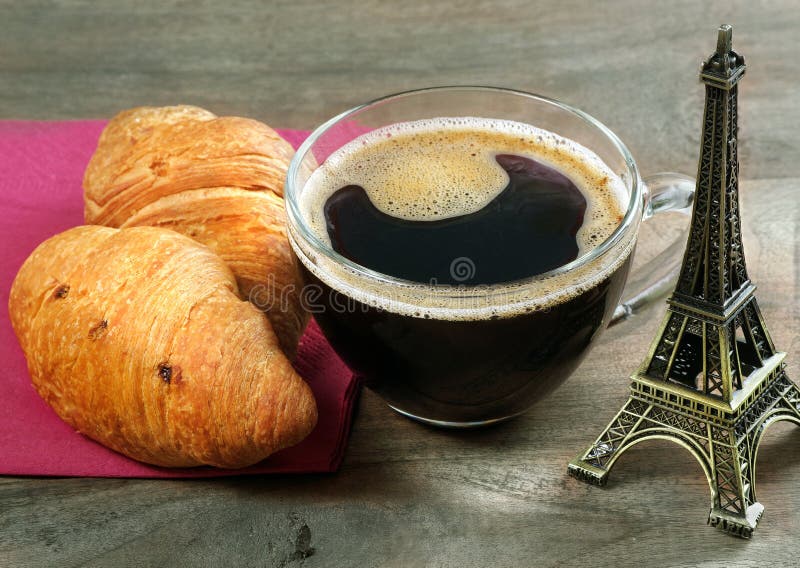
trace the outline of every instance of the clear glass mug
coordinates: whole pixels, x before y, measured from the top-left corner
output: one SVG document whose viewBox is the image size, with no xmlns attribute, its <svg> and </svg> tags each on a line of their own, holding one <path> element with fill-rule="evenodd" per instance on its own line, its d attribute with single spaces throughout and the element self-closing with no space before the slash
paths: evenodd
<svg viewBox="0 0 800 568">
<path fill-rule="evenodd" d="M 334 349 L 369 388 L 381 395 L 391 408 L 407 416 L 436 426 L 469 427 L 493 423 L 519 415 L 569 377 L 608 323 L 626 317 L 669 289 L 686 239 L 678 239 L 632 278 L 636 289 L 620 304 L 642 221 L 662 211 L 690 212 L 695 181 L 679 174 L 659 174 L 642 181 L 633 157 L 613 132 L 591 116 L 558 101 L 519 91 L 486 87 L 441 87 L 406 92 L 385 97 L 346 111 L 317 128 L 299 148 L 289 168 L 285 190 L 289 239 L 304 276 L 303 303 L 313 314 Z M 621 179 L 628 194 L 628 207 L 618 227 L 605 241 L 568 264 L 551 271 L 516 282 L 490 286 L 420 284 L 373 271 L 340 255 L 313 233 L 299 203 L 309 176 L 331 153 L 365 132 L 392 124 L 429 118 L 466 116 L 510 120 L 531 124 L 577 142 L 595 153 Z M 471 270 L 467 264 L 452 270 Z"/>
</svg>

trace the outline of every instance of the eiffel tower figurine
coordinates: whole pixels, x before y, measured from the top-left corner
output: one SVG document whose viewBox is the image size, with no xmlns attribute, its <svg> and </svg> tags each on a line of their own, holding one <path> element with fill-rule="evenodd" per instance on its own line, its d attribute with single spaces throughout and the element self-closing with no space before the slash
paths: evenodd
<svg viewBox="0 0 800 568">
<path fill-rule="evenodd" d="M 593 484 L 605 485 L 612 466 L 624 451 L 642 441 L 653 438 L 669 439 L 688 449 L 701 464 L 711 487 L 711 507 L 708 522 L 738 536 L 750 538 L 764 509 L 756 499 L 754 467 L 760 440 L 767 425 L 786 419 L 800 424 L 800 391 L 785 375 L 784 353 L 776 351 L 760 311 L 746 269 L 741 237 L 738 197 L 737 120 L 737 84 L 745 72 L 744 58 L 731 49 L 732 27 L 724 24 L 719 30 L 717 50 L 702 66 L 700 77 L 707 87 L 696 192 L 688 242 L 676 287 L 670 299 L 664 321 L 641 367 L 632 377 L 630 396 L 626 404 L 592 445 L 569 464 L 568 471 L 574 477 Z"/>
</svg>

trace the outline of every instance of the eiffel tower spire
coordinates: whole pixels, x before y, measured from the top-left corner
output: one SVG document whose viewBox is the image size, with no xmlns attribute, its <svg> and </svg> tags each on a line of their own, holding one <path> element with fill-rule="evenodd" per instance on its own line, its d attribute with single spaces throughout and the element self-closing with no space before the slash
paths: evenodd
<svg viewBox="0 0 800 568">
<path fill-rule="evenodd" d="M 764 508 L 755 498 L 754 462 L 761 436 L 767 425 L 782 419 L 800 424 L 800 390 L 785 376 L 784 353 L 776 352 L 754 295 L 755 287 L 748 277 L 742 244 L 738 195 L 737 109 L 738 84 L 745 72 L 744 58 L 732 49 L 732 26 L 724 25 L 719 28 L 717 49 L 703 64 L 700 76 L 706 90 L 701 150 L 689 238 L 676 288 L 669 300 L 666 315 L 642 365 L 632 377 L 630 400 L 591 446 L 569 465 L 569 474 L 602 486 L 621 452 L 647 438 L 663 438 L 677 442 L 695 455 L 707 476 L 712 490 L 712 505 L 708 521 L 740 536 L 750 537 Z"/>
<path fill-rule="evenodd" d="M 737 115 L 738 83 L 745 71 L 744 58 L 731 49 L 732 31 L 731 26 L 722 26 L 719 32 L 717 50 L 703 65 L 700 77 L 706 85 L 706 100 L 701 145 L 702 149 L 697 178 L 696 206 L 692 226 L 696 230 L 690 238 L 676 290 L 679 295 L 718 307 L 722 306 L 746 287 L 748 281 L 741 241 L 741 234 L 739 222 L 738 191 Z"/>
</svg>

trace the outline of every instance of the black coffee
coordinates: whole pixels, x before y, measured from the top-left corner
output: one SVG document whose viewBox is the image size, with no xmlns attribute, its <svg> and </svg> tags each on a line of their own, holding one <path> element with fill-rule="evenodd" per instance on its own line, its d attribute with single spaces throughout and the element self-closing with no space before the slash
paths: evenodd
<svg viewBox="0 0 800 568">
<path fill-rule="evenodd" d="M 503 191 L 477 212 L 440 220 L 420 221 L 401 219 L 380 211 L 371 201 L 364 188 L 354 184 L 341 188 L 328 199 L 324 208 L 327 230 L 334 250 L 363 266 L 388 275 L 423 283 L 435 281 L 440 284 L 492 284 L 512 281 L 543 273 L 568 263 L 577 258 L 579 250 L 576 233 L 582 227 L 587 199 L 570 179 L 556 170 L 527 157 L 502 154 L 494 158 L 510 178 Z"/>
<path fill-rule="evenodd" d="M 516 415 L 561 383 L 575 369 L 616 306 L 627 275 L 632 247 L 627 245 L 581 267 L 540 280 L 528 278 L 570 263 L 610 236 L 622 217 L 624 185 L 595 155 L 571 141 L 517 122 L 468 119 L 439 119 L 398 125 L 355 140 L 333 155 L 308 179 L 301 204 L 310 229 L 318 239 L 361 266 L 420 284 L 399 286 L 356 274 L 327 258 L 301 262 L 308 292 L 306 302 L 334 348 L 355 373 L 398 410 L 426 420 L 458 424 L 485 422 Z M 493 291 L 465 297 L 441 287 L 430 288 L 429 283 L 454 285 L 486 285 Z"/>
<path fill-rule="evenodd" d="M 305 279 L 314 291 L 308 302 L 317 321 L 337 353 L 368 387 L 378 393 L 396 409 L 425 420 L 459 424 L 479 423 L 515 416 L 559 386 L 580 364 L 600 329 L 606 325 L 618 302 L 629 268 L 629 257 L 604 279 L 591 288 L 551 308 L 526 312 L 514 316 L 455 321 L 405 315 L 361 303 L 331 287 L 302 266 Z"/>
</svg>

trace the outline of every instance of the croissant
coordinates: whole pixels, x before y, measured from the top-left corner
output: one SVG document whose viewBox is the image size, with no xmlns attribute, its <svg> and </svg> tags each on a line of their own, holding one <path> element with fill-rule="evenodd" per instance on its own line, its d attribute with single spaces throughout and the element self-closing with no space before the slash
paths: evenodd
<svg viewBox="0 0 800 568">
<path fill-rule="evenodd" d="M 233 469 L 256 463 L 275 451 L 301 441 L 315 426 L 317 414 L 314 396 L 279 348 L 277 337 L 263 313 L 239 297 L 235 278 L 226 264 L 208 248 L 177 232 L 151 227 L 119 229 L 82 225 L 55 236 L 42 243 L 23 264 L 12 285 L 9 302 L 10 319 L 25 354 L 34 387 L 59 416 L 83 434 L 134 459 L 161 466 L 187 467 L 205 464 Z"/>
<path fill-rule="evenodd" d="M 291 252 L 286 233 L 282 194 L 287 168 L 294 152 L 291 146 L 269 127 L 255 120 L 236 117 L 218 117 L 209 111 L 193 106 L 142 107 L 120 112 L 104 129 L 84 176 L 85 223 L 115 227 L 150 225 L 168 228 L 186 235 L 208 246 L 226 261 L 234 274 L 243 297 L 250 299 L 267 314 L 285 352 L 292 357 L 309 316 L 300 303 L 301 281 L 297 264 Z"/>
</svg>

